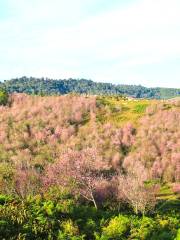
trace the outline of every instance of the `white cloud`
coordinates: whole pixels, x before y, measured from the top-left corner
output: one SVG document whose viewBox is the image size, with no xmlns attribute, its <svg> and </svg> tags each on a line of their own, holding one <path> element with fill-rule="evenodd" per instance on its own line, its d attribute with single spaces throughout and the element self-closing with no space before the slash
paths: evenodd
<svg viewBox="0 0 180 240">
<path fill-rule="evenodd" d="M 8 0 L 10 8 L 15 12 L 8 20 L 0 22 L 0 30 L 2 34 L 0 37 L 1 44 L 0 49 L 1 58 L 0 63 L 0 72 L 5 78 L 28 74 L 36 76 L 41 75 L 59 78 L 64 77 L 87 77 L 96 80 L 116 81 L 120 80 L 128 82 L 149 84 L 149 71 L 145 72 L 144 67 L 157 65 L 180 57 L 180 14 L 180 0 L 140 0 L 134 1 L 130 4 L 118 7 L 114 9 L 93 16 L 87 15 L 87 6 L 92 1 L 72 0 L 35 0 L 30 1 L 24 0 Z M 166 75 L 167 68 L 160 72 L 161 80 L 158 85 L 163 85 L 163 80 Z M 177 79 L 180 78 L 180 70 L 176 73 L 174 86 L 179 86 Z M 7 69 L 9 65 L 14 70 L 5 72 L 2 68 Z M 152 83 L 159 80 L 154 73 Z M 173 83 L 170 79 L 169 86 Z"/>
</svg>

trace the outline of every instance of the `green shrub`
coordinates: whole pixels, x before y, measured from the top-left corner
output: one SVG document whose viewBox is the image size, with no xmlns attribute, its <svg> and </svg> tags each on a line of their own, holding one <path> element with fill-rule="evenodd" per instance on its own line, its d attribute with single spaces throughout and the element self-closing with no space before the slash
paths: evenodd
<svg viewBox="0 0 180 240">
<path fill-rule="evenodd" d="M 102 239 L 121 239 L 127 239 L 128 233 L 129 235 L 130 227 L 130 219 L 126 216 L 120 215 L 113 218 L 112 218 L 107 226 L 103 228 Z"/>
<path fill-rule="evenodd" d="M 142 239 L 142 240 L 146 239 L 150 239 L 151 234 L 154 230 L 155 223 L 153 219 L 146 217 L 141 218 L 143 219 L 134 218 L 132 222 L 132 225 L 130 239 Z"/>
<path fill-rule="evenodd" d="M 65 234 L 69 236 L 77 236 L 79 232 L 78 226 L 74 223 L 73 222 L 71 219 L 67 219 L 69 220 L 66 220 L 61 223 L 61 227 L 64 233 Z"/>
<path fill-rule="evenodd" d="M 128 239 L 148 240 L 174 240 L 178 232 L 177 231 L 180 222 L 178 219 L 171 217 L 164 216 L 162 219 L 162 217 L 158 217 L 153 219 L 149 217 L 144 217 L 141 219 L 135 218 L 132 220 L 132 224 L 130 238 Z"/>
<path fill-rule="evenodd" d="M 1 88 L 0 89 L 0 105 L 6 105 L 8 102 L 8 94 L 6 90 Z"/>
<path fill-rule="evenodd" d="M 146 217 L 141 217 L 135 216 L 129 209 L 129 215 L 123 215 L 113 216 L 117 213 L 109 210 L 97 209 L 85 205 L 79 204 L 71 199 L 65 194 L 59 195 L 58 199 L 52 192 L 52 196 L 48 195 L 44 199 L 39 195 L 32 197 L 28 197 L 22 200 L 18 198 L 14 199 L 8 196 L 0 195 L 0 233 L 1 239 L 23 239 L 28 240 L 39 239 L 47 239 L 52 240 L 56 239 L 63 240 L 83 240 L 87 239 L 106 240 L 163 240 L 180 240 L 180 232 L 179 228 L 180 224 L 180 219 L 178 213 L 170 213 L 172 212 Z"/>
<path fill-rule="evenodd" d="M 180 240 L 180 227 L 177 232 L 177 236 L 176 236 L 175 240 Z"/>
</svg>

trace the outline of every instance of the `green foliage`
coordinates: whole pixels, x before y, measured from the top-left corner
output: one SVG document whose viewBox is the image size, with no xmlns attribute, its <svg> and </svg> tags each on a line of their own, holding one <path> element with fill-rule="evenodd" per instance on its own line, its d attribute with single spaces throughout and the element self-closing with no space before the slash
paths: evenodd
<svg viewBox="0 0 180 240">
<path fill-rule="evenodd" d="M 6 195 L 0 194 L 0 205 L 2 205 L 8 202 L 12 201 L 12 197 L 10 195 Z"/>
<path fill-rule="evenodd" d="M 112 218 L 107 226 L 103 228 L 103 231 L 101 239 L 112 239 L 116 240 L 121 239 L 127 239 L 127 236 L 130 229 L 130 220 L 127 216 L 119 215 L 118 217 Z"/>
<path fill-rule="evenodd" d="M 142 103 L 144 104 L 137 104 L 134 109 L 134 112 L 137 113 L 144 113 L 148 105 L 147 103 Z"/>
<path fill-rule="evenodd" d="M 129 240 L 133 239 L 142 240 L 179 240 L 180 233 L 179 229 L 180 223 L 180 214 L 173 215 L 171 212 L 162 213 L 158 211 L 154 216 L 142 217 L 135 216 L 130 211 L 128 215 L 123 213 L 113 212 L 109 210 L 98 210 L 92 207 L 80 205 L 74 202 L 69 199 L 68 196 L 63 195 L 56 199 L 53 194 L 50 200 L 46 200 L 38 195 L 34 197 L 29 197 L 23 200 L 13 199 L 10 196 L 0 195 L 0 235 L 2 239 L 49 239 L 72 240 L 94 239 L 99 240 L 106 240 L 125 239 Z M 68 208 L 64 207 L 68 205 L 70 206 Z"/>
<path fill-rule="evenodd" d="M 180 240 L 180 227 L 177 232 L 177 236 L 176 236 L 175 240 Z"/>
<path fill-rule="evenodd" d="M 138 85 L 139 86 L 133 85 L 115 85 L 108 83 L 97 83 L 90 80 L 83 79 L 79 79 L 57 80 L 47 79 L 41 78 L 41 79 L 30 77 L 31 78 L 24 77 L 18 78 L 6 81 L 2 85 L 6 87 L 9 93 L 16 92 L 22 92 L 30 94 L 37 94 L 41 96 L 48 95 L 60 94 L 75 93 L 84 94 L 107 95 L 116 95 L 120 96 L 125 95 L 131 96 L 137 98 L 157 98 L 157 99 L 161 98 L 163 99 L 175 97 L 180 95 L 180 89 L 158 88 L 148 88 Z"/>
<path fill-rule="evenodd" d="M 8 99 L 9 97 L 7 92 L 4 88 L 0 88 L 0 105 L 6 105 L 8 103 Z"/>
<path fill-rule="evenodd" d="M 79 231 L 78 226 L 74 223 L 73 222 L 71 219 L 67 219 L 69 220 L 62 221 L 61 225 L 62 229 L 62 230 L 64 233 L 65 234 L 69 236 L 74 236 L 78 235 Z"/>
<path fill-rule="evenodd" d="M 132 223 L 131 234 L 132 239 L 148 239 L 148 237 L 150 237 L 152 231 L 153 233 L 154 229 L 154 224 L 155 226 L 153 219 L 146 217 L 141 218 L 143 219 L 134 218 Z"/>
<path fill-rule="evenodd" d="M 149 217 L 143 217 L 142 219 L 138 219 L 136 218 L 132 221 L 131 238 L 129 239 L 138 239 L 157 240 L 162 239 L 169 240 L 174 239 L 178 232 L 177 231 L 179 220 L 175 218 L 169 217 L 164 216 L 162 217 L 157 216 L 157 217 L 153 219 Z"/>
<path fill-rule="evenodd" d="M 73 240 L 84 239 L 79 233 L 78 226 L 70 219 L 64 219 L 65 216 L 61 212 L 56 201 L 52 202 L 53 201 L 44 201 L 38 197 L 36 198 L 30 198 L 23 202 L 18 200 L 0 206 L 0 236 L 6 239 L 17 239 L 20 235 L 24 237 L 23 239 L 75 239 Z"/>
<path fill-rule="evenodd" d="M 146 113 L 146 108 L 150 105 L 154 106 L 157 101 L 158 100 L 136 99 L 128 99 L 124 97 L 110 96 L 98 96 L 96 102 L 98 111 L 96 117 L 98 122 L 103 123 L 112 123 L 118 126 L 122 126 L 124 124 L 128 122 L 130 122 L 134 124 L 138 124 L 138 120 Z"/>
</svg>

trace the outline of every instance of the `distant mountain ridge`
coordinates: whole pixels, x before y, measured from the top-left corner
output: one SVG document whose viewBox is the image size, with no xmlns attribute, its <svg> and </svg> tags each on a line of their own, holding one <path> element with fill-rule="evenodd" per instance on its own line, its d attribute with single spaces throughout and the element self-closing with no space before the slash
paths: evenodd
<svg viewBox="0 0 180 240">
<path fill-rule="evenodd" d="M 77 93 L 81 94 L 104 95 L 117 95 L 121 94 L 137 98 L 147 98 L 166 99 L 180 96 L 180 89 L 174 88 L 150 88 L 144 87 L 140 85 L 128 85 L 120 84 L 116 85 L 111 83 L 93 82 L 92 80 L 82 79 L 73 79 L 71 78 L 67 80 L 63 79 L 55 80 L 46 78 L 23 77 L 19 78 L 15 78 L 10 80 L 6 80 L 0 84 L 1 87 L 5 87 L 9 93 L 15 92 L 31 94 L 35 94 L 50 95 L 58 94 Z"/>
</svg>

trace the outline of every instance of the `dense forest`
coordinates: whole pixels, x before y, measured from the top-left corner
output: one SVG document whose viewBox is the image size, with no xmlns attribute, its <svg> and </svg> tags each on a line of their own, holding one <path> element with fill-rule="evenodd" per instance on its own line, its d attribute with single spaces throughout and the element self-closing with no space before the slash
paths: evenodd
<svg viewBox="0 0 180 240">
<path fill-rule="evenodd" d="M 93 240 L 180 240 L 180 152 L 180 103 L 178 98 L 170 100 L 130 99 L 117 96 L 87 96 L 72 94 L 57 96 L 48 96 L 28 95 L 24 93 L 14 93 L 9 95 L 2 89 L 0 113 L 0 233 L 1 239 L 26 239 Z M 38 83 L 38 81 L 25 79 L 25 83 Z M 61 81 L 49 82 L 53 84 L 60 84 Z M 25 89 L 22 83 L 21 92 Z M 49 83 L 43 79 L 41 83 Z M 30 84 L 28 89 L 33 89 Z"/>
<path fill-rule="evenodd" d="M 5 81 L 1 83 L 1 87 L 5 87 L 9 93 L 15 92 L 20 93 L 48 95 L 61 94 L 66 94 L 71 92 L 83 94 L 98 95 L 125 95 L 137 98 L 166 99 L 179 96 L 180 94 L 180 89 L 166 88 L 148 88 L 138 85 L 139 86 L 133 85 L 116 85 L 108 83 L 97 83 L 90 80 L 82 79 L 54 80 L 41 78 L 41 79 L 30 77 L 31 78 L 23 77 L 21 78 L 17 78 Z"/>
</svg>

